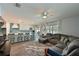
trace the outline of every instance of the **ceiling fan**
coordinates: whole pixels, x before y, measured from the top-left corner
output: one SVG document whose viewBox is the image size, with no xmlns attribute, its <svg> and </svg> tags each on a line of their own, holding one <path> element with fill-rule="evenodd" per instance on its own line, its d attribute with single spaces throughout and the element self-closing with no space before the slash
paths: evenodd
<svg viewBox="0 0 79 59">
<path fill-rule="evenodd" d="M 45 8 L 41 7 L 37 8 L 38 7 L 34 8 L 34 11 L 32 12 L 36 13 L 36 17 L 39 17 L 43 19 L 46 19 L 56 14 L 53 9 L 52 11 L 52 8 Z M 21 3 L 15 3 L 15 7 L 20 8 L 21 8 L 22 4 L 21 6 Z"/>
<path fill-rule="evenodd" d="M 49 12 L 45 11 L 44 12 L 43 11 L 41 15 L 43 19 L 46 19 L 48 17 L 48 13 Z"/>
<path fill-rule="evenodd" d="M 38 8 L 38 9 L 35 10 L 35 11 L 37 15 L 37 17 L 41 17 L 42 19 L 46 19 L 50 17 L 55 15 L 54 11 L 51 9 Z"/>
</svg>

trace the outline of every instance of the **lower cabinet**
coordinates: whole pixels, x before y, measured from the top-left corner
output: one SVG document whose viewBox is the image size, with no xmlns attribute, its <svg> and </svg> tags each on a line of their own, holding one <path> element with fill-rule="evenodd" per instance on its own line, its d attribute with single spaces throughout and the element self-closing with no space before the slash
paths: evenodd
<svg viewBox="0 0 79 59">
<path fill-rule="evenodd" d="M 8 34 L 8 39 L 10 39 L 10 42 L 13 43 L 19 42 L 28 41 L 32 40 L 33 37 L 31 35 L 22 33 L 18 33 L 17 35 L 13 33 L 14 34 Z"/>
</svg>

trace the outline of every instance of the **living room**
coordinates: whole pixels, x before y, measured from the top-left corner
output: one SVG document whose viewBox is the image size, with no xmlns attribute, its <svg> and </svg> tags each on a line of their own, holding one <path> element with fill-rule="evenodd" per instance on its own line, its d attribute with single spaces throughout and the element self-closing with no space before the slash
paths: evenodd
<svg viewBox="0 0 79 59">
<path fill-rule="evenodd" d="M 38 4 L 32 3 L 27 4 L 29 3 L 0 3 L 0 55 L 3 56 L 3 55 L 6 56 L 79 56 L 79 52 L 78 51 L 79 47 L 78 43 L 79 45 L 79 30 L 78 32 L 79 28 L 79 4 L 77 3 L 36 3 Z M 70 48 L 66 51 L 67 48 L 68 47 Z M 74 47 L 74 42 L 76 43 Z M 64 52 L 68 52 L 66 53 Z M 71 45 L 73 46 L 70 46 Z"/>
</svg>

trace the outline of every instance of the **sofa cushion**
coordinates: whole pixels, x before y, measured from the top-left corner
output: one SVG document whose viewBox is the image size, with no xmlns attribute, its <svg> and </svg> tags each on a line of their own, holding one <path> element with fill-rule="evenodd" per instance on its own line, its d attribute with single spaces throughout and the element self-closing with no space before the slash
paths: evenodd
<svg viewBox="0 0 79 59">
<path fill-rule="evenodd" d="M 73 51 L 75 49 L 79 48 L 79 39 L 77 40 L 78 39 L 74 40 L 63 50 L 62 56 L 63 55 L 67 55 Z"/>
<path fill-rule="evenodd" d="M 78 48 L 76 49 L 74 49 L 70 54 L 69 52 L 68 56 L 79 56 L 79 48 Z"/>
<path fill-rule="evenodd" d="M 59 43 L 55 45 L 57 47 L 61 49 L 64 49 L 66 46 L 63 42 L 61 43 Z"/>
<path fill-rule="evenodd" d="M 64 41 L 64 37 L 62 36 L 60 40 L 62 43 Z"/>
<path fill-rule="evenodd" d="M 58 42 L 58 40 L 56 39 L 48 39 L 49 43 L 54 44 L 52 45 L 56 45 Z"/>
</svg>

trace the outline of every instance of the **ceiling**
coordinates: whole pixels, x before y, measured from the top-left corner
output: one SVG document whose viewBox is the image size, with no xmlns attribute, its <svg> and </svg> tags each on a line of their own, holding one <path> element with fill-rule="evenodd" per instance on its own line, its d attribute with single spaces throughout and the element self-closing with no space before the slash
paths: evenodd
<svg viewBox="0 0 79 59">
<path fill-rule="evenodd" d="M 36 4 L 32 3 L 20 3 L 21 7 L 19 8 L 15 6 L 15 3 L 7 3 L 3 4 L 0 4 L 0 5 L 2 9 L 1 13 L 2 11 L 2 15 L 7 22 L 21 23 L 24 24 L 30 25 L 37 24 L 43 22 L 53 20 L 51 21 L 58 19 L 62 19 L 62 17 L 64 17 L 72 15 L 79 14 L 79 4 L 75 3 L 69 3 L 71 4 L 65 3 L 34 3 Z M 38 15 L 42 15 L 41 14 L 44 9 L 48 10 L 52 10 L 51 11 L 50 13 L 54 14 L 50 16 L 46 19 L 42 19 L 42 17 Z"/>
</svg>

